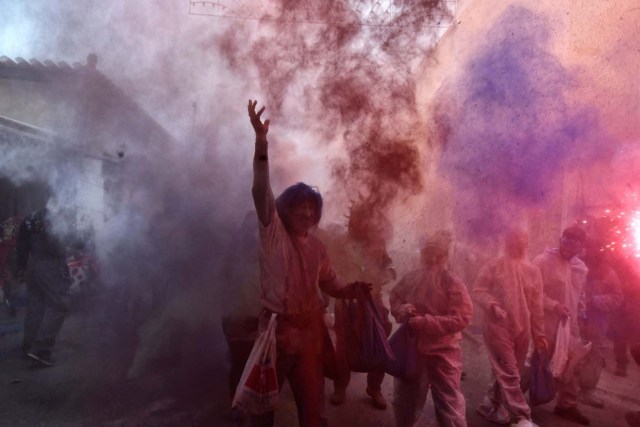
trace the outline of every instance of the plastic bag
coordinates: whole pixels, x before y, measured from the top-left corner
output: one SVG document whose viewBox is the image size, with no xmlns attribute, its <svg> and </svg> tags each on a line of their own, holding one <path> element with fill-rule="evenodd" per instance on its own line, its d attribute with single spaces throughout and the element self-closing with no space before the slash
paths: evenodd
<svg viewBox="0 0 640 427">
<path fill-rule="evenodd" d="M 557 332 L 554 352 L 550 362 L 550 368 L 554 378 L 559 378 L 565 370 L 569 355 L 571 342 L 570 327 L 570 321 L 568 316 L 565 320 L 560 322 L 558 328 Z"/>
<path fill-rule="evenodd" d="M 418 376 L 418 361 L 417 336 L 411 332 L 407 324 L 402 324 L 393 334 L 389 339 L 389 344 L 395 356 L 395 360 L 390 361 L 387 365 L 385 372 L 395 377 L 408 381 L 416 380 Z"/>
<path fill-rule="evenodd" d="M 342 320 L 346 333 L 346 352 L 349 369 L 356 372 L 367 372 L 384 371 L 389 361 L 394 360 L 395 357 L 390 347 L 381 321 L 370 294 L 366 293 L 354 299 L 340 300 L 343 305 L 342 314 Z"/>
<path fill-rule="evenodd" d="M 233 400 L 232 407 L 253 415 L 258 415 L 273 410 L 278 400 L 279 392 L 276 369 L 276 340 L 275 336 L 277 315 L 273 312 L 266 330 L 258 336 L 243 372 Z"/>
<path fill-rule="evenodd" d="M 556 393 L 553 375 L 549 366 L 549 359 L 547 353 L 535 350 L 531 357 L 531 364 L 529 390 L 530 401 L 532 406 L 540 405 L 549 402 L 554 398 Z"/>
</svg>

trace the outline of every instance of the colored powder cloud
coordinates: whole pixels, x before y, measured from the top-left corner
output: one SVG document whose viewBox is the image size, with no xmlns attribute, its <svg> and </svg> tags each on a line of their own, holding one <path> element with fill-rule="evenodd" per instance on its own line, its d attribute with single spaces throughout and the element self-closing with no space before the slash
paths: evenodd
<svg viewBox="0 0 640 427">
<path fill-rule="evenodd" d="M 522 7 L 511 7 L 506 9 L 485 36 L 485 42 L 468 60 L 461 73 L 447 80 L 442 87 L 434 110 L 438 125 L 438 142 L 442 151 L 439 168 L 455 187 L 456 211 L 454 221 L 464 234 L 472 240 L 481 241 L 493 236 L 531 207 L 541 207 L 561 183 L 562 173 L 574 163 L 592 160 L 597 153 L 603 153 L 593 142 L 601 137 L 597 109 L 571 101 L 567 94 L 577 85 L 571 73 L 549 49 L 550 32 L 546 17 Z"/>
</svg>

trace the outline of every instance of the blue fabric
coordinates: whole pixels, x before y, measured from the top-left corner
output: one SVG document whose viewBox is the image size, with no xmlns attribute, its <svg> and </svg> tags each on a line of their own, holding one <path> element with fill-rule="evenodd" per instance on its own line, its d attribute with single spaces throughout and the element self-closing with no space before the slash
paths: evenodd
<svg viewBox="0 0 640 427">
<path fill-rule="evenodd" d="M 549 358 L 546 352 L 541 352 L 537 350 L 533 352 L 531 359 L 531 377 L 529 389 L 529 394 L 531 405 L 535 406 L 550 402 L 555 396 L 556 391 L 553 376 L 549 366 Z"/>
<path fill-rule="evenodd" d="M 343 300 L 344 307 L 343 322 L 346 332 L 346 350 L 349 369 L 355 372 L 370 372 L 383 371 L 389 362 L 395 358 L 387 340 L 385 332 L 379 314 L 374 305 L 371 295 L 368 293 L 355 299 Z"/>
<path fill-rule="evenodd" d="M 407 324 L 402 324 L 394 334 L 389 339 L 389 344 L 397 360 L 390 361 L 387 365 L 386 373 L 398 378 L 409 381 L 417 379 L 418 375 L 418 362 L 417 335 L 411 332 Z"/>
</svg>

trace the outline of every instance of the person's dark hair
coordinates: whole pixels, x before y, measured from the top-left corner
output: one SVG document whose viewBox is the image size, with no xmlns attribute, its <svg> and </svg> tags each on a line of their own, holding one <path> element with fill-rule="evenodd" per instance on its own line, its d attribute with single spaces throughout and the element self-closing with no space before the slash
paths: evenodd
<svg viewBox="0 0 640 427">
<path fill-rule="evenodd" d="M 586 232 L 581 228 L 577 226 L 571 226 L 563 230 L 562 237 L 574 240 L 579 241 L 584 244 L 586 242 L 587 236 Z"/>
<path fill-rule="evenodd" d="M 292 209 L 293 207 L 308 201 L 313 202 L 315 215 L 314 222 L 316 225 L 320 221 L 322 214 L 322 208 L 323 204 L 322 197 L 317 189 L 301 182 L 300 182 L 289 187 L 276 199 L 275 204 L 278 213 L 286 228 L 287 226 L 288 214 Z"/>
</svg>

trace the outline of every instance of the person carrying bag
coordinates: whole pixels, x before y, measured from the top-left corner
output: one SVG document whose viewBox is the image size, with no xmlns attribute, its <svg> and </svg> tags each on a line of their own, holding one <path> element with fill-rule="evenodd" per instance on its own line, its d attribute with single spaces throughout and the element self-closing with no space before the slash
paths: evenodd
<svg viewBox="0 0 640 427">
<path fill-rule="evenodd" d="M 343 306 L 343 321 L 346 328 L 347 357 L 350 370 L 356 372 L 370 372 L 384 369 L 390 361 L 395 360 L 395 356 L 389 346 L 382 322 L 376 309 L 370 293 L 363 293 L 354 298 L 340 301 Z"/>
</svg>

